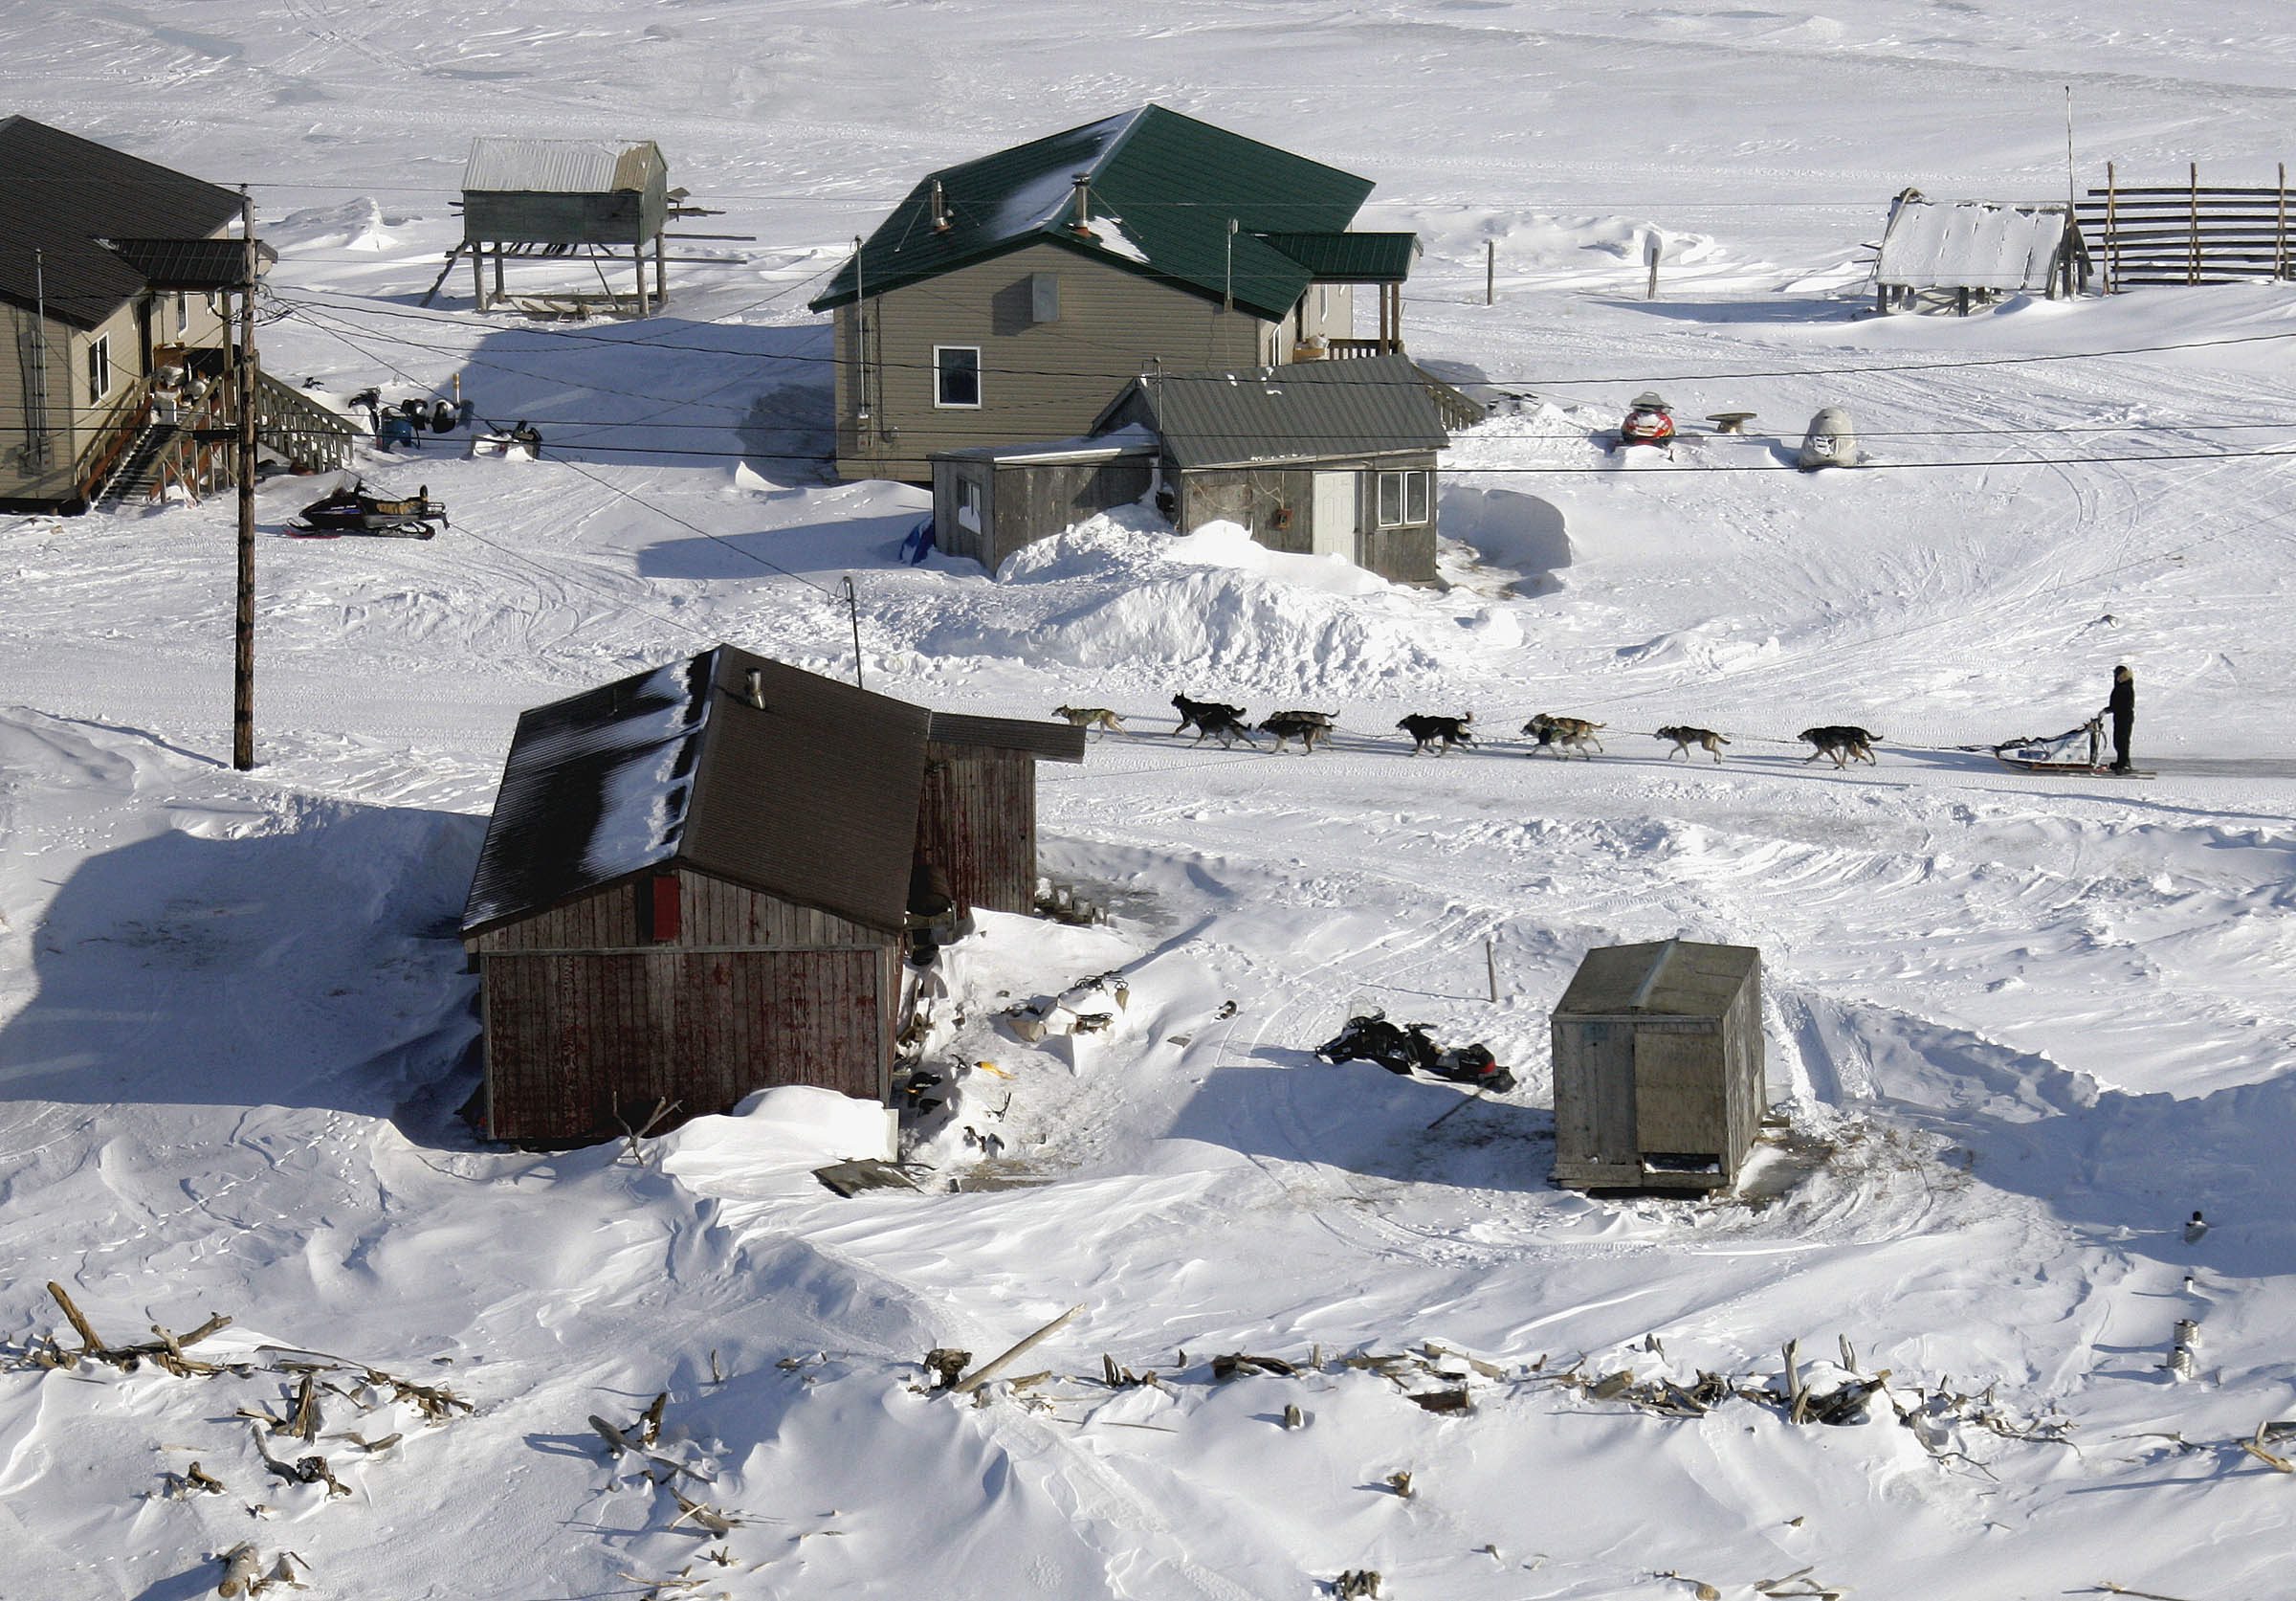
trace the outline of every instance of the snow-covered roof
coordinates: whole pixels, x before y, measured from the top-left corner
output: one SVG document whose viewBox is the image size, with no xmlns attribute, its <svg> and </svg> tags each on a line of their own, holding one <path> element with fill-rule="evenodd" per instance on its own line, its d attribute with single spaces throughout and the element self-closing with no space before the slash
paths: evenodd
<svg viewBox="0 0 2296 1601">
<path fill-rule="evenodd" d="M 1962 288 L 2003 290 L 2044 290 L 2066 237 L 2069 209 L 2065 203 L 2015 204 L 1985 201 L 1933 202 L 1910 189 L 1893 204 L 1875 274 L 1877 283 L 1919 289 Z"/>
<path fill-rule="evenodd" d="M 657 170 L 666 174 L 666 162 L 653 142 L 481 136 L 474 139 L 462 184 L 464 192 L 593 193 L 646 189 L 649 177 Z"/>
</svg>

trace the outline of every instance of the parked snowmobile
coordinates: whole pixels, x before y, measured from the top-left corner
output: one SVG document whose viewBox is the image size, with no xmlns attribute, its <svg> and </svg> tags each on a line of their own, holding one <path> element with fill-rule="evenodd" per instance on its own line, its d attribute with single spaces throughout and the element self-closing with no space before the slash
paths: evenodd
<svg viewBox="0 0 2296 1601">
<path fill-rule="evenodd" d="M 436 531 L 430 524 L 448 525 L 447 507 L 428 497 L 426 484 L 411 499 L 385 500 L 367 494 L 361 479 L 355 478 L 306 507 L 285 531 L 298 537 L 337 537 L 348 535 L 430 540 Z"/>
<path fill-rule="evenodd" d="M 1634 399 L 1621 426 L 1618 444 L 1622 447 L 1640 444 L 1669 448 L 1675 434 L 1675 424 L 1669 404 L 1654 391 L 1646 391 Z"/>
<path fill-rule="evenodd" d="M 1398 1025 L 1387 1020 L 1382 1012 L 1376 1010 L 1351 1018 L 1338 1035 L 1316 1048 L 1315 1055 L 1334 1064 L 1357 1059 L 1371 1061 L 1399 1076 L 1408 1076 L 1415 1070 L 1453 1081 L 1504 1093 L 1513 1088 L 1516 1081 L 1511 1073 L 1497 1065 L 1489 1049 L 1480 1042 L 1452 1049 L 1441 1048 L 1429 1037 L 1425 1024 Z"/>
<path fill-rule="evenodd" d="M 1828 405 L 1814 415 L 1797 457 L 1797 466 L 1801 471 L 1812 472 L 1830 467 L 1856 467 L 1866 460 L 1853 426 L 1845 411 Z"/>
</svg>

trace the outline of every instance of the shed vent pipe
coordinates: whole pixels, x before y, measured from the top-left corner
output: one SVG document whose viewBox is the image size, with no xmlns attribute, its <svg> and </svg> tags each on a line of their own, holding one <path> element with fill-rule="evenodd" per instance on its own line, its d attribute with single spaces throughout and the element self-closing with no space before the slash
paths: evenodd
<svg viewBox="0 0 2296 1601">
<path fill-rule="evenodd" d="M 938 178 L 932 180 L 930 203 L 932 228 L 937 233 L 947 233 L 953 225 L 947 210 L 942 184 Z"/>
<path fill-rule="evenodd" d="M 748 700 L 757 709 L 763 711 L 765 707 L 762 686 L 763 676 L 762 669 L 754 668 L 745 669 L 745 679 Z"/>
<path fill-rule="evenodd" d="M 1076 235 L 1089 238 L 1093 236 L 1090 225 L 1090 174 L 1078 173 L 1072 181 L 1073 212 L 1069 232 Z"/>
</svg>

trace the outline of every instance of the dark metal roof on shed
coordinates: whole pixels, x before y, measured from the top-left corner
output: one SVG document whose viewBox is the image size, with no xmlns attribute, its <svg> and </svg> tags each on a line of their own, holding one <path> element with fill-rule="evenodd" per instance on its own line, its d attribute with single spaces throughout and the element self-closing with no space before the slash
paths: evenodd
<svg viewBox="0 0 2296 1601">
<path fill-rule="evenodd" d="M 901 925 L 916 838 L 930 714 L 923 709 L 722 645 L 712 651 L 529 711 L 519 721 L 463 918 L 464 935 L 537 913 L 628 876 L 674 861 L 781 899 L 890 931 Z M 753 671 L 763 707 L 749 699 Z"/>
<path fill-rule="evenodd" d="M 1157 434 L 1169 459 L 1184 469 L 1430 451 L 1445 447 L 1448 437 L 1420 372 L 1405 355 L 1382 356 L 1300 363 L 1236 373 L 1137 378 L 1100 416 L 1096 428 L 1119 421 L 1145 424 Z"/>
<path fill-rule="evenodd" d="M 1283 317 L 1315 277 L 1307 265 L 1266 241 L 1268 230 L 1324 235 L 1345 230 L 1374 187 L 1370 181 L 1151 104 L 932 173 L 907 196 L 810 305 L 816 312 L 911 284 L 1032 244 L 1049 241 L 1216 300 L 1231 294 L 1235 304 L 1269 321 Z M 1088 178 L 1089 238 L 1073 232 L 1073 179 Z M 938 182 L 948 228 L 936 230 L 933 196 Z"/>
<path fill-rule="evenodd" d="M 1674 940 L 1602 947 L 1590 949 L 1555 1010 L 1554 1017 L 1668 1015 L 1689 1017 L 1719 1017 L 1758 967 L 1757 948 Z"/>
<path fill-rule="evenodd" d="M 219 239 L 103 238 L 98 241 L 143 277 L 148 288 L 166 291 L 206 292 L 239 289 L 246 282 L 246 254 L 244 242 L 235 237 Z M 276 262 L 276 251 L 260 240 L 256 241 L 256 267 L 258 274 Z"/>
<path fill-rule="evenodd" d="M 43 302 L 50 318 L 78 327 L 94 327 L 149 286 L 136 266 L 96 242 L 100 238 L 207 239 L 238 218 L 241 204 L 237 193 L 22 117 L 0 119 L 0 299 L 29 308 Z M 39 252 L 39 281 L 35 281 L 34 251 Z"/>
<path fill-rule="evenodd" d="M 1086 746 L 1086 730 L 1064 723 L 1045 723 L 935 711 L 931 715 L 929 737 L 932 741 L 959 745 L 1010 750 L 1051 761 L 1082 763 Z"/>
</svg>

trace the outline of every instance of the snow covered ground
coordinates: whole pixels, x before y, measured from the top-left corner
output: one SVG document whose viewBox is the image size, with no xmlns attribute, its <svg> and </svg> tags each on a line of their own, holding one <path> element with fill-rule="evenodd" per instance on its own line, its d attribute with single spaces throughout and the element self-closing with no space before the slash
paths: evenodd
<svg viewBox="0 0 2296 1601">
<path fill-rule="evenodd" d="M 708 1595 L 1301 1597 L 1365 1568 L 1396 1598 L 1583 1601 L 1815 1592 L 2013 1601 L 2125 1588 L 2199 1601 L 2285 1594 L 2296 1481 L 2232 1443 L 2296 1412 L 2296 1220 L 2285 1181 L 2296 1126 L 2296 768 L 2289 749 L 2296 286 L 2172 291 L 1872 321 L 1857 266 L 1897 189 L 2025 200 L 2062 195 L 2068 82 L 2081 180 L 2271 182 L 2296 96 L 2296 25 L 2284 6 L 1635 6 L 1595 14 L 1547 4 L 847 4 L 206 0 L 195 6 L 0 7 L 6 106 L 254 192 L 279 261 L 265 365 L 335 392 L 440 393 L 456 372 L 486 415 L 543 430 L 543 460 L 373 459 L 369 481 L 444 498 L 454 526 L 432 543 L 273 539 L 310 483 L 263 489 L 256 773 L 228 770 L 232 506 L 0 523 L 0 1597 L 179 1601 L 212 1590 L 234 1543 L 299 1553 L 316 1594 L 412 1598 Z M 838 580 L 852 575 L 869 684 L 934 705 L 1037 717 L 1060 701 L 1115 705 L 1135 726 L 1042 776 L 1049 864 L 1116 909 L 1088 931 L 997 918 L 952 960 L 970 1020 L 935 1054 L 968 1064 L 926 1193 L 833 1198 L 807 1169 L 867 1139 L 845 1106 L 787 1092 L 625 1153 L 486 1150 L 457 1122 L 475 1024 L 453 924 L 517 710 L 722 639 L 837 675 L 854 666 Z M 1424 593 L 1104 519 L 986 573 L 894 560 L 921 494 L 823 478 L 828 342 L 804 300 L 921 170 L 1153 99 L 1377 178 L 1368 224 L 1423 234 L 1404 326 L 1421 360 L 1521 403 L 1455 441 L 1445 478 L 1447 591 Z M 1546 1013 L 1588 946 L 1678 934 L 1761 946 L 1776 1136 L 1747 1204 L 1589 1199 L 1552 1190 Z M 651 136 L 727 240 L 685 245 L 664 318 L 548 326 L 417 302 L 460 228 L 449 203 L 472 134 Z M 1358 1002 L 1490 1044 L 1523 1087 L 1463 1108 L 1456 1088 L 1309 1056 Z M 1597 1381 L 1779 1387 L 1785 1340 L 1825 1387 L 1843 1337 L 1888 1387 L 1862 1426 L 1798 1425 L 1749 1397 L 1662 1419 Z M 2131 662 L 2150 783 L 2027 778 L 1961 747 L 2077 723 Z M 203 1377 L 21 1361 L 60 1323 L 52 1279 L 115 1344 L 229 1313 Z M 1305 759 L 1171 741 L 1171 692 L 1336 711 L 1336 747 Z M 1654 385 L 1686 418 L 1752 408 L 1757 434 L 1620 462 L 1589 437 Z M 920 1390 L 928 1348 L 992 1354 L 1072 1305 L 1079 1315 L 1020 1365 L 1053 1376 L 977 1408 Z M 992 1014 L 1118 968 L 1131 996 L 1110 1037 L 1022 1046 Z M 1882 470 L 1805 478 L 1780 458 L 1819 405 L 1848 407 Z M 313 1363 L 322 1423 L 262 1449 L 326 1459 L 347 1495 L 267 1468 L 242 1407 L 285 1416 Z M 1606 723 L 1592 762 L 1526 761 L 1515 727 L 1542 708 Z M 1398 716 L 1473 710 L 1483 748 L 1409 760 Z M 1875 767 L 1808 766 L 1795 733 L 1852 722 L 1886 734 Z M 1728 762 L 1667 762 L 1656 726 L 1724 729 Z M 614 1457 L 589 1416 L 626 1428 L 667 1390 L 651 1455 Z M 1211 1358 L 1243 1350 L 1301 1368 L 1214 1381 Z M 1639 237 L 1667 235 L 1661 299 L 1643 300 Z M 2192 1380 L 2160 1366 L 2184 1318 L 2201 1328 Z M 1465 1384 L 1471 1411 L 1425 1412 L 1405 1392 Z M 1160 1386 L 1102 1388 L 1101 1355 Z M 177 1495 L 194 1459 L 225 1491 Z"/>
</svg>

